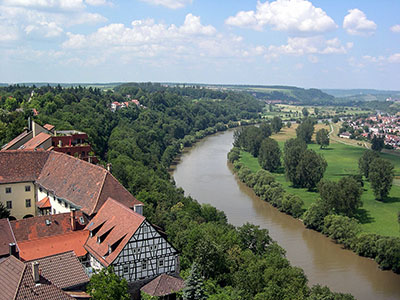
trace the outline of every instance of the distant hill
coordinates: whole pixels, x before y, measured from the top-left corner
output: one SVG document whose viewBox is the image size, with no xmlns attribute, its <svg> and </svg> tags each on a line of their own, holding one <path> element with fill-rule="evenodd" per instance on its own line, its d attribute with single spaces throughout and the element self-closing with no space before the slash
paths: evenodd
<svg viewBox="0 0 400 300">
<path fill-rule="evenodd" d="M 121 82 L 111 83 L 60 83 L 40 82 L 25 82 L 21 83 L 14 83 L 20 86 L 31 86 L 35 85 L 37 87 L 48 86 L 55 87 L 59 85 L 62 87 L 77 87 L 79 86 L 84 87 L 89 87 L 103 89 L 111 89 L 117 86 L 122 84 Z M 0 83 L 0 86 L 4 86 L 15 85 L 13 84 L 6 84 Z"/>
<path fill-rule="evenodd" d="M 395 96 L 400 96 L 400 91 L 383 90 L 369 89 L 322 89 L 322 91 L 333 96 L 342 98 L 343 97 L 350 97 L 357 96 L 363 98 L 368 98 L 368 96 L 377 96 L 374 98 L 380 98 L 385 95 L 386 97 Z"/>
</svg>

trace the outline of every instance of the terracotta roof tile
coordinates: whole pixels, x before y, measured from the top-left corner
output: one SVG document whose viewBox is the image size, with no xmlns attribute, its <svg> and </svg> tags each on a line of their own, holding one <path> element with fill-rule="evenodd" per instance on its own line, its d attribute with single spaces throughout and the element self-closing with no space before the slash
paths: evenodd
<svg viewBox="0 0 400 300">
<path fill-rule="evenodd" d="M 175 293 L 179 291 L 185 287 L 185 284 L 183 279 L 165 274 L 161 274 L 161 275 L 157 277 L 153 280 L 141 288 L 141 292 L 142 291 L 152 296 L 158 296 L 156 297 L 164 296 Z"/>
<path fill-rule="evenodd" d="M 86 255 L 87 251 L 85 250 L 84 245 L 90 233 L 86 230 L 82 230 L 80 231 L 76 231 L 60 235 L 33 240 L 25 241 L 18 243 L 20 254 L 21 259 L 26 260 L 33 260 L 53 255 L 70 251 L 74 251 L 77 257 L 81 257 Z"/>
<path fill-rule="evenodd" d="M 51 139 L 51 135 L 48 134 L 44 132 L 40 132 L 40 133 L 31 139 L 26 143 L 19 148 L 21 149 L 32 150 L 37 148 L 41 146 L 40 145 L 49 139 Z"/>
<path fill-rule="evenodd" d="M 39 269 L 41 270 L 41 274 L 55 285 L 62 289 L 69 289 L 81 286 L 89 282 L 89 277 L 85 272 L 83 267 L 74 253 L 72 251 L 38 259 L 33 261 L 39 262 Z"/>
<path fill-rule="evenodd" d="M 10 223 L 8 219 L 0 219 L 0 257 L 4 256 L 9 254 L 9 244 L 12 243 L 16 243 L 11 227 Z"/>
<path fill-rule="evenodd" d="M 51 208 L 51 205 L 49 197 L 46 197 L 36 203 L 36 206 L 41 209 L 47 208 Z"/>
<path fill-rule="evenodd" d="M 89 223 L 85 230 L 92 230 L 101 226 L 100 230 L 94 235 L 88 239 L 84 247 L 101 262 L 105 266 L 110 265 L 122 250 L 126 244 L 146 218 L 131 209 L 111 198 L 108 198 L 96 215 Z M 108 256 L 109 245 L 111 246 L 118 241 L 120 241 L 117 247 Z M 103 242 L 97 244 L 97 238 L 101 236 L 108 231 L 110 231 L 103 241 Z"/>
<path fill-rule="evenodd" d="M 55 128 L 55 126 L 50 124 L 46 124 L 42 127 L 45 128 L 45 129 L 50 131 Z"/>
<path fill-rule="evenodd" d="M 63 213 L 61 214 L 38 216 L 25 219 L 10 221 L 17 242 L 32 240 L 53 236 L 60 235 L 72 232 L 71 221 L 71 213 Z M 75 211 L 75 225 L 77 230 L 81 230 L 86 226 L 88 221 L 84 214 L 79 211 Z M 84 221 L 81 225 L 80 221 L 80 217 L 82 217 Z"/>
<path fill-rule="evenodd" d="M 10 150 L 6 151 L 0 151 L 0 184 L 4 183 L 27 182 L 31 181 L 35 181 L 38 177 L 49 156 L 49 153 L 45 151 L 36 151 L 14 150 Z"/>
<path fill-rule="evenodd" d="M 14 299 L 22 274 L 25 268 L 25 265 L 13 256 L 12 256 L 0 261 L 0 300 L 7 300 Z"/>
<path fill-rule="evenodd" d="M 47 299 L 56 300 L 73 300 L 73 298 L 63 291 L 58 287 L 54 285 L 48 280 L 44 276 L 39 276 L 39 284 L 35 284 L 32 274 L 32 269 L 31 264 L 27 264 L 24 269 L 21 280 L 19 284 L 18 289 L 15 300 L 49 300 Z"/>
</svg>

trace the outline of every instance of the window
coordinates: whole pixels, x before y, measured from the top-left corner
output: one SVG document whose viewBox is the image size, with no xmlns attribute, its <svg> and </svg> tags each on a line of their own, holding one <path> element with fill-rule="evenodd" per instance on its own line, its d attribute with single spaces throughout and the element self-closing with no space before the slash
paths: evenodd
<svg viewBox="0 0 400 300">
<path fill-rule="evenodd" d="M 147 268 L 147 262 L 148 261 L 144 260 L 142 262 L 142 270 L 146 270 Z"/>
<path fill-rule="evenodd" d="M 127 265 L 126 264 L 123 268 L 123 273 L 126 274 L 129 272 L 129 266 Z"/>
<path fill-rule="evenodd" d="M 6 187 L 5 192 L 7 193 L 11 193 L 11 187 Z"/>
<path fill-rule="evenodd" d="M 25 204 L 27 208 L 31 207 L 31 199 L 26 199 L 25 202 Z"/>
<path fill-rule="evenodd" d="M 163 267 L 164 265 L 164 259 L 159 259 L 159 263 L 158 261 L 159 265 L 159 267 Z"/>
<path fill-rule="evenodd" d="M 26 187 L 25 185 L 25 192 L 30 192 L 31 190 L 31 186 L 27 185 Z"/>
<path fill-rule="evenodd" d="M 53 208 L 53 214 L 56 214 L 56 209 Z"/>
<path fill-rule="evenodd" d="M 12 201 L 6 201 L 6 208 L 8 209 L 12 209 Z"/>
</svg>

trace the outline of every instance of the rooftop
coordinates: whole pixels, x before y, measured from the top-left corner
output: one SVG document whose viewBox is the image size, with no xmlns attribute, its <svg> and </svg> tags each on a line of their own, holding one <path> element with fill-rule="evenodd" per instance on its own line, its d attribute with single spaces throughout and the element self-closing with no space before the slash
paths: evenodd
<svg viewBox="0 0 400 300">
<path fill-rule="evenodd" d="M 44 132 L 40 132 L 40 133 L 31 139 L 26 143 L 19 148 L 21 149 L 32 150 L 37 148 L 45 142 L 50 139 L 51 139 L 51 135 L 48 134 Z"/>
<path fill-rule="evenodd" d="M 8 219 L 0 219 L 0 257 L 4 256 L 9 254 L 9 244 L 12 243 L 16 243 L 16 241 L 13 234 L 10 223 Z"/>
<path fill-rule="evenodd" d="M 181 290 L 185 287 L 185 283 L 183 279 L 165 274 L 161 274 L 153 280 L 141 288 L 141 292 L 142 291 L 149 295 L 158 297 L 162 296 L 166 296 L 177 292 Z"/>
</svg>

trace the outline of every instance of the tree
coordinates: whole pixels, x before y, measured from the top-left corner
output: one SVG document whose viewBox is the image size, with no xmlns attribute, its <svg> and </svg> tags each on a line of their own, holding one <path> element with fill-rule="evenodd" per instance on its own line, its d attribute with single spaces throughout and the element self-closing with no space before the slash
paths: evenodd
<svg viewBox="0 0 400 300">
<path fill-rule="evenodd" d="M 350 294 L 338 293 L 330 291 L 329 287 L 324 286 L 316 285 L 311 288 L 311 292 L 309 297 L 306 299 L 311 300 L 355 300 L 355 298 Z"/>
<path fill-rule="evenodd" d="M 306 143 L 311 143 L 312 136 L 314 132 L 314 125 L 313 121 L 309 118 L 306 118 L 296 129 L 296 134 L 298 139 L 302 140 Z"/>
<path fill-rule="evenodd" d="M 2 202 L 0 202 L 0 219 L 7 218 L 10 216 L 10 211 L 6 208 Z"/>
<path fill-rule="evenodd" d="M 296 169 L 296 177 L 298 182 L 301 187 L 305 187 L 311 190 L 316 187 L 318 183 L 322 178 L 327 166 L 327 163 L 325 159 L 314 151 L 310 149 L 306 149 L 303 154 Z"/>
<path fill-rule="evenodd" d="M 367 178 L 369 178 L 369 173 L 370 165 L 374 159 L 379 158 L 379 154 L 375 151 L 370 150 L 366 150 L 360 158 L 358 162 L 359 169 L 362 175 L 363 175 Z"/>
<path fill-rule="evenodd" d="M 345 247 L 350 247 L 355 242 L 357 235 L 360 231 L 360 227 L 356 219 L 350 218 L 346 216 L 336 215 L 327 215 L 324 219 L 323 233 L 329 237 L 333 239 L 339 243 L 345 245 Z"/>
<path fill-rule="evenodd" d="M 314 112 L 317 116 L 319 114 L 319 110 L 316 106 L 314 109 Z"/>
<path fill-rule="evenodd" d="M 305 106 L 302 110 L 302 113 L 304 117 L 308 117 L 309 113 L 309 112 Z"/>
<path fill-rule="evenodd" d="M 278 133 L 281 129 L 283 127 L 283 123 L 281 119 L 282 118 L 280 118 L 276 116 L 272 119 L 271 124 L 272 128 L 275 133 Z"/>
<path fill-rule="evenodd" d="M 87 292 L 91 295 L 92 299 L 97 300 L 107 300 L 111 299 L 116 300 L 129 300 L 130 296 L 128 292 L 128 287 L 126 279 L 122 279 L 117 275 L 115 274 L 112 267 L 104 268 L 98 273 L 94 274 L 91 278 L 89 283 L 87 287 Z"/>
<path fill-rule="evenodd" d="M 264 169 L 272 172 L 277 170 L 281 165 L 281 151 L 278 144 L 276 140 L 269 138 L 265 138 L 262 142 L 260 147 L 258 159 L 260 166 Z"/>
<path fill-rule="evenodd" d="M 4 106 L 7 110 L 11 112 L 16 110 L 17 107 L 18 109 L 18 103 L 16 99 L 12 97 L 8 97 L 5 101 L 5 105 Z"/>
<path fill-rule="evenodd" d="M 287 128 L 290 128 L 292 124 L 289 120 L 286 124 Z"/>
<path fill-rule="evenodd" d="M 374 136 L 371 142 L 372 143 L 371 148 L 372 150 L 380 152 L 383 149 L 384 145 L 384 140 L 383 138 L 379 138 L 375 136 Z"/>
<path fill-rule="evenodd" d="M 318 231 L 322 231 L 324 223 L 324 219 L 328 214 L 329 216 L 330 211 L 326 204 L 321 200 L 317 198 L 317 201 L 311 204 L 312 205 L 308 208 L 304 214 L 303 221 L 307 228 L 310 228 Z"/>
<path fill-rule="evenodd" d="M 349 216 L 356 214 L 358 208 L 362 206 L 361 195 L 363 191 L 360 184 L 352 177 L 342 177 L 339 182 L 335 182 L 326 180 L 321 181 L 318 185 L 318 188 L 321 198 L 329 209 L 331 211 L 335 213 L 342 214 Z"/>
<path fill-rule="evenodd" d="M 323 128 L 318 131 L 317 130 L 316 137 L 316 141 L 318 145 L 319 143 L 321 150 L 324 146 L 325 147 L 329 146 L 330 141 L 329 136 L 329 131 Z"/>
<path fill-rule="evenodd" d="M 387 197 L 391 189 L 394 176 L 394 165 L 390 162 L 386 160 L 381 158 L 376 158 L 378 159 L 373 160 L 370 166 L 369 175 L 369 179 L 371 183 L 371 186 L 374 192 L 375 197 L 379 200 L 382 200 Z"/>
<path fill-rule="evenodd" d="M 307 146 L 304 141 L 297 139 L 290 139 L 285 142 L 284 147 L 284 160 L 285 174 L 287 179 L 292 182 L 294 186 L 298 186 L 296 174 L 297 170 L 297 166 L 299 163 L 303 153 L 307 148 Z"/>
<path fill-rule="evenodd" d="M 183 300 L 203 300 L 207 299 L 204 286 L 203 278 L 199 269 L 199 267 L 197 263 L 193 263 L 188 277 L 185 282 L 185 287 L 183 290 Z"/>
</svg>

